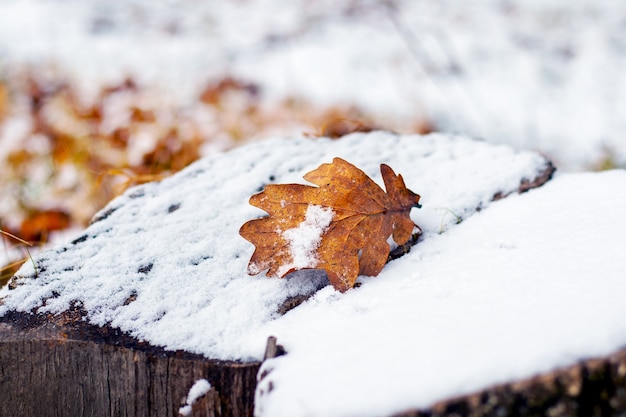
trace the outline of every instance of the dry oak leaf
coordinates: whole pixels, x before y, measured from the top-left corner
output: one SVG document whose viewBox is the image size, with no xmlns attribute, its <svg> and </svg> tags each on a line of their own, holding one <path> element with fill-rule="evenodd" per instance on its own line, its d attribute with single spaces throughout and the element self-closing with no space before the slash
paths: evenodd
<svg viewBox="0 0 626 417">
<path fill-rule="evenodd" d="M 248 273 L 254 275 L 268 269 L 267 275 L 283 277 L 292 271 L 304 269 L 321 269 L 326 271 L 330 282 L 336 289 L 343 292 L 353 287 L 358 275 L 376 276 L 386 263 L 390 250 L 388 240 L 391 235 L 398 245 L 403 245 L 410 239 L 416 226 L 409 216 L 411 208 L 420 206 L 420 196 L 407 189 L 401 175 L 396 175 L 390 167 L 382 163 L 380 168 L 387 193 L 357 167 L 340 158 L 335 158 L 331 164 L 323 164 L 303 177 L 318 187 L 296 184 L 268 184 L 262 192 L 251 197 L 250 204 L 267 212 L 269 216 L 249 221 L 240 228 L 240 235 L 255 245 L 256 249 L 249 262 Z"/>
</svg>

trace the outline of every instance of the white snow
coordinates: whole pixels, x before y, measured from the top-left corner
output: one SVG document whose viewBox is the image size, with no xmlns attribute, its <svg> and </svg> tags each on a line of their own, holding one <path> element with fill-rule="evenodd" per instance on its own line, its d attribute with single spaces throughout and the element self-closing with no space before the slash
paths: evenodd
<svg viewBox="0 0 626 417">
<path fill-rule="evenodd" d="M 626 282 L 623 238 L 626 228 L 622 210 L 626 207 L 626 171 L 560 175 L 542 188 L 501 200 L 442 235 L 431 235 L 406 256 L 388 265 L 377 278 L 362 278 L 364 285 L 341 296 L 327 287 L 303 305 L 268 325 L 289 354 L 267 361 L 262 368 L 272 371 L 257 388 L 257 415 L 265 416 L 382 416 L 413 407 L 427 406 L 433 402 L 573 363 L 580 359 L 607 354 L 626 345 Z"/>
<path fill-rule="evenodd" d="M 70 244 L 42 253 L 37 260 L 38 278 L 31 262 L 18 272 L 20 286 L 15 290 L 1 289 L 0 294 L 4 299 L 0 314 L 9 309 L 23 311 L 60 312 L 77 303 L 88 312 L 88 320 L 95 324 L 109 324 L 167 349 L 181 349 L 219 359 L 249 360 L 262 358 L 266 336 L 253 335 L 250 331 L 262 328 L 275 318 L 277 309 L 286 297 L 314 290 L 326 284 L 325 277 L 301 275 L 286 280 L 268 279 L 262 274 L 252 277 L 246 275 L 246 266 L 255 247 L 237 234 L 242 223 L 267 213 L 248 204 L 248 198 L 269 183 L 304 183 L 303 175 L 338 156 L 354 164 L 381 184 L 379 165 L 386 163 L 403 176 L 408 187 L 422 196 L 423 209 L 412 211 L 414 221 L 424 229 L 425 235 L 437 233 L 454 225 L 457 221 L 440 209 L 446 208 L 465 218 L 479 207 L 487 207 L 495 193 L 516 191 L 522 177 L 532 179 L 545 167 L 546 159 L 536 154 L 447 135 L 401 136 L 381 132 L 369 134 L 355 134 L 336 141 L 324 139 L 277 139 L 253 144 L 203 159 L 160 183 L 149 183 L 130 190 L 96 215 L 96 221 Z M 126 303 L 134 295 L 135 301 Z"/>
<path fill-rule="evenodd" d="M 179 409 L 179 414 L 185 416 L 192 416 L 192 407 L 195 402 L 209 391 L 211 387 L 211 385 L 208 380 L 204 379 L 198 379 L 190 389 L 187 396 L 185 405 L 181 406 Z"/>
<path fill-rule="evenodd" d="M 288 229 L 282 232 L 282 236 L 289 242 L 289 250 L 291 257 L 291 262 L 283 264 L 276 273 L 280 276 L 289 271 L 295 269 L 314 268 L 318 265 L 318 261 L 316 251 L 320 244 L 322 236 L 332 221 L 335 212 L 330 208 L 326 208 L 318 205 L 308 205 L 304 221 L 294 228 Z"/>
</svg>

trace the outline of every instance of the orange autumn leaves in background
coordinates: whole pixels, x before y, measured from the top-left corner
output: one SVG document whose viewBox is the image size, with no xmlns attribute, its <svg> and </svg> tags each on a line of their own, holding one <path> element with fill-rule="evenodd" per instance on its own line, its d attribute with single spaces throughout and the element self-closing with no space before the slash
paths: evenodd
<svg viewBox="0 0 626 417">
<path fill-rule="evenodd" d="M 410 239 L 416 226 L 410 218 L 410 210 L 414 207 L 420 207 L 420 196 L 406 188 L 401 175 L 396 175 L 388 165 L 381 164 L 380 168 L 387 193 L 361 170 L 340 158 L 335 158 L 331 164 L 323 164 L 318 168 L 306 174 L 303 178 L 317 186 L 294 184 L 269 184 L 264 191 L 251 197 L 250 204 L 267 212 L 269 216 L 247 222 L 240 228 L 240 234 L 257 247 L 248 265 L 248 273 L 255 274 L 267 270 L 267 275 L 283 277 L 293 271 L 303 269 L 320 269 L 325 270 L 332 285 L 338 290 L 343 292 L 353 287 L 358 275 L 376 276 L 382 269 L 388 258 L 390 250 L 388 239 L 391 235 L 398 245 L 403 245 Z"/>
<path fill-rule="evenodd" d="M 321 108 L 296 97 L 288 97 L 282 102 L 266 102 L 261 86 L 227 77 L 210 81 L 193 97 L 183 103 L 155 85 L 141 85 L 131 78 L 114 85 L 96 87 L 93 95 L 85 95 L 76 80 L 41 68 L 34 69 L 0 75 L 0 230 L 21 238 L 20 242 L 0 234 L 0 244 L 7 260 L 0 264 L 0 287 L 28 257 L 23 240 L 38 246 L 48 243 L 50 234 L 64 229 L 85 227 L 93 215 L 115 196 L 127 188 L 145 182 L 159 180 L 181 169 L 206 154 L 268 136 L 304 133 L 311 136 L 338 137 L 351 132 L 371 130 L 374 126 L 370 117 L 357 108 Z"/>
<path fill-rule="evenodd" d="M 137 84 L 131 77 L 115 85 L 101 86 L 95 95 L 86 95 L 69 79 L 51 74 L 41 75 L 33 70 L 6 80 L 0 77 L 0 135 L 11 131 L 16 138 L 11 141 L 0 155 L 0 200 L 4 199 L 0 213 L 0 227 L 30 242 L 45 242 L 49 232 L 87 225 L 92 215 L 114 197 L 130 186 L 161 179 L 185 167 L 205 154 L 228 148 L 278 132 L 302 132 L 315 136 L 337 137 L 355 131 L 367 131 L 373 128 L 373 123 L 361 110 L 350 108 L 315 108 L 312 103 L 287 97 L 283 102 L 269 104 L 264 101 L 261 86 L 228 77 L 211 81 L 188 102 L 179 102 L 154 86 Z"/>
</svg>

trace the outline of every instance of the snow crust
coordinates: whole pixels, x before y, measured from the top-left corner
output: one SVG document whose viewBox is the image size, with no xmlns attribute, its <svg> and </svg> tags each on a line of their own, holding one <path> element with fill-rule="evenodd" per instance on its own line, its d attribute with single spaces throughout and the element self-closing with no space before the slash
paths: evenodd
<svg viewBox="0 0 626 417">
<path fill-rule="evenodd" d="M 315 268 L 318 264 L 318 259 L 316 255 L 316 251 L 321 242 L 321 237 L 331 223 L 335 213 L 332 209 L 323 207 L 318 205 L 310 205 L 307 209 L 304 221 L 294 228 L 283 231 L 282 235 L 289 243 L 289 249 L 292 259 L 291 263 L 286 264 L 279 268 L 278 275 L 280 276 L 293 269 Z"/>
<path fill-rule="evenodd" d="M 209 391 L 211 387 L 211 385 L 208 380 L 204 379 L 198 379 L 190 389 L 187 396 L 185 405 L 181 406 L 179 409 L 179 414 L 183 416 L 187 417 L 192 415 L 192 407 L 195 402 Z"/>
<path fill-rule="evenodd" d="M 207 157 L 159 183 L 150 183 L 131 189 L 97 214 L 91 226 L 71 243 L 42 253 L 36 260 L 37 270 L 29 262 L 16 274 L 18 286 L 15 290 L 0 289 L 0 315 L 9 310 L 49 312 L 61 312 L 75 305 L 87 311 L 89 322 L 117 327 L 136 337 L 172 350 L 181 349 L 218 359 L 261 360 L 268 333 L 259 335 L 257 331 L 276 318 L 278 307 L 287 297 L 311 291 L 327 284 L 326 276 L 299 276 L 289 279 L 267 279 L 264 274 L 252 277 L 246 275 L 246 267 L 255 247 L 238 235 L 242 223 L 267 213 L 248 204 L 248 198 L 269 183 L 305 183 L 302 175 L 339 156 L 359 167 L 382 186 L 379 165 L 386 163 L 403 176 L 408 187 L 422 196 L 423 209 L 412 211 L 413 220 L 424 229 L 425 235 L 436 234 L 453 226 L 457 222 L 448 210 L 463 218 L 471 215 L 479 207 L 487 207 L 495 193 L 516 191 L 522 177 L 532 178 L 545 167 L 546 160 L 533 152 L 518 152 L 506 146 L 495 146 L 461 137 L 436 134 L 425 136 L 400 136 L 378 132 L 370 134 L 354 134 L 337 141 L 325 139 L 276 139 L 247 145 L 229 152 Z"/>
</svg>

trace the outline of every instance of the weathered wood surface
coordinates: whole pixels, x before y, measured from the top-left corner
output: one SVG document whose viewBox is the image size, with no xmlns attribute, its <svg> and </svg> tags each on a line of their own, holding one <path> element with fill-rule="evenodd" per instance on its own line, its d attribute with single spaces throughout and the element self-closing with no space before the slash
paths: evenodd
<svg viewBox="0 0 626 417">
<path fill-rule="evenodd" d="M 69 416 L 177 416 L 190 387 L 200 378 L 207 378 L 215 388 L 193 405 L 192 417 L 233 416 L 252 416 L 254 393 L 259 363 L 239 363 L 208 360 L 200 356 L 181 352 L 168 352 L 136 341 L 112 329 L 99 328 L 83 323 L 67 324 L 67 318 L 58 318 L 13 314 L 0 319 L 0 416 L 46 417 Z M 406 411 L 393 417 L 484 416 L 585 416 L 626 416 L 626 348 L 608 356 L 585 361 L 528 379 L 495 386 L 476 393 L 439 402 L 428 409 Z M 275 339 L 268 344 L 268 358 L 285 353 Z"/>
<path fill-rule="evenodd" d="M 626 347 L 606 357 L 582 361 L 576 364 L 524 380 L 495 386 L 473 394 L 443 401 L 423 410 L 412 410 L 397 414 L 392 417 L 419 417 L 468 416 L 472 417 L 503 416 L 595 417 L 616 416 L 626 417 Z"/>
<path fill-rule="evenodd" d="M 214 388 L 194 405 L 192 417 L 224 416 L 251 416 L 252 412 L 255 385 L 259 363 L 242 363 L 208 360 L 202 356 L 179 352 L 170 352 L 138 342 L 114 330 L 96 327 L 83 323 L 70 323 L 63 317 L 50 318 L 25 314 L 11 314 L 0 319 L 0 416 L 42 417 L 119 416 L 178 416 L 178 410 L 185 401 L 188 391 L 195 381 L 202 378 L 208 379 Z"/>
</svg>

